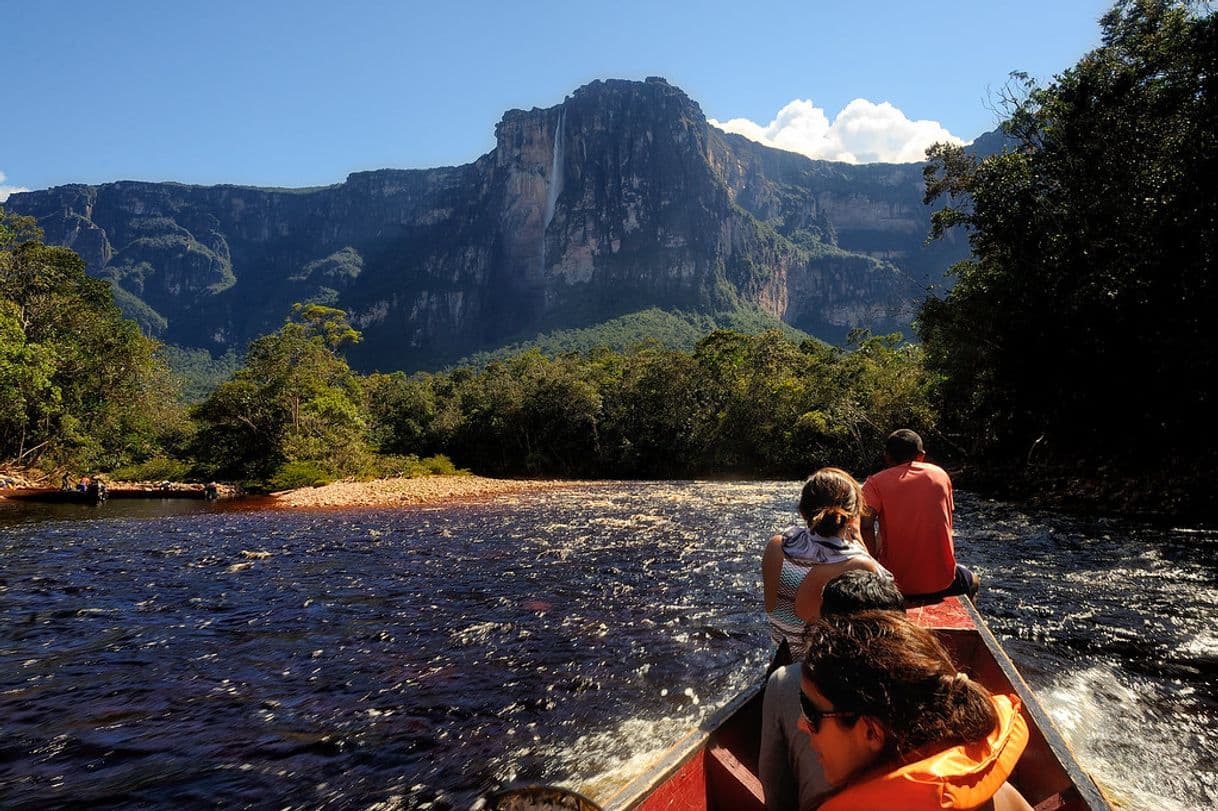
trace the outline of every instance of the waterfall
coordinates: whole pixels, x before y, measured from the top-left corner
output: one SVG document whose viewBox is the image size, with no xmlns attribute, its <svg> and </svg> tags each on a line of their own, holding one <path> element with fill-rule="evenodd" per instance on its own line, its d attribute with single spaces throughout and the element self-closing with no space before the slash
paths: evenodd
<svg viewBox="0 0 1218 811">
<path fill-rule="evenodd" d="M 556 202 L 562 190 L 564 151 L 564 138 L 563 134 L 565 114 L 565 109 L 560 111 L 554 134 L 554 144 L 552 162 L 549 178 L 549 185 L 545 209 L 544 224 L 547 229 L 553 217 L 555 208 Z"/>
</svg>

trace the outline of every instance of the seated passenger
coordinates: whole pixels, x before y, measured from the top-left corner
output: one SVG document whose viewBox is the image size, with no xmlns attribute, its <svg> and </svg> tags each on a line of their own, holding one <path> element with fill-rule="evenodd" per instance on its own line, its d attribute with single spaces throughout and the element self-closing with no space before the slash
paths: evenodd
<svg viewBox="0 0 1218 811">
<path fill-rule="evenodd" d="M 801 715 L 799 698 L 801 665 L 793 664 L 778 669 L 768 679 L 764 692 L 759 774 L 768 811 L 793 811 L 811 806 L 815 799 L 829 788 L 821 768 L 819 757 L 811 747 L 808 735 L 800 726 Z M 834 577 L 824 586 L 821 612 L 825 617 L 867 610 L 887 610 L 903 613 L 903 596 L 891 578 L 868 570 L 853 570 Z"/>
<path fill-rule="evenodd" d="M 808 654 L 803 668 L 800 698 L 803 714 L 800 724 L 820 757 L 825 779 L 832 787 L 816 807 L 822 811 L 877 811 L 881 809 L 995 809 L 999 811 L 1031 811 L 1031 805 L 1006 782 L 1026 746 L 1029 733 L 1016 696 L 994 695 L 956 669 L 935 634 L 892 612 L 870 611 L 818 621 L 809 628 Z"/>
<path fill-rule="evenodd" d="M 953 533 L 954 498 L 950 478 L 943 469 L 926 461 L 922 440 L 918 434 L 907 428 L 892 433 L 886 440 L 884 458 L 889 467 L 869 477 L 862 489 L 866 516 L 861 526 L 863 540 L 879 561 L 893 572 L 898 585 L 907 598 L 923 601 L 936 601 L 951 595 L 965 594 L 974 598 L 980 586 L 980 578 L 956 560 Z"/>
<path fill-rule="evenodd" d="M 821 588 L 831 578 L 848 570 L 858 568 L 887 573 L 870 555 L 859 539 L 859 521 L 863 504 L 861 487 L 848 473 L 837 468 L 821 468 L 804 483 L 798 508 L 807 526 L 795 526 L 771 538 L 763 557 L 764 602 L 771 629 L 771 635 L 778 648 L 770 669 L 803 659 L 803 630 L 806 622 L 817 618 Z M 804 599 L 797 604 L 797 597 L 806 578 L 815 571 L 818 577 L 804 591 Z"/>
</svg>

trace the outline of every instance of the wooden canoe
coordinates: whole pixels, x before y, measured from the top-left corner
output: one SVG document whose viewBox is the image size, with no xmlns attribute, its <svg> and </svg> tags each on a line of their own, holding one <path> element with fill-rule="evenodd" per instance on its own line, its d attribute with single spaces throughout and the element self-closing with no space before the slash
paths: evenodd
<svg viewBox="0 0 1218 811">
<path fill-rule="evenodd" d="M 603 802 L 604 811 L 763 811 L 764 803 L 757 768 L 760 739 L 762 693 L 760 682 L 745 690 L 700 727 L 689 732 L 639 776 Z M 1019 694 L 1030 733 L 1028 745 L 1010 780 L 1037 811 L 1096 811 L 1113 807 L 1079 764 L 1036 698 L 970 602 L 953 597 L 938 603 L 910 609 L 909 615 L 923 626 L 934 629 L 964 671 L 994 692 Z"/>
<path fill-rule="evenodd" d="M 103 503 L 110 494 L 107 490 L 103 496 L 96 487 L 86 490 L 50 488 L 21 488 L 19 489 L 0 491 L 0 496 L 12 500 L 41 502 L 46 503 L 76 503 L 94 505 Z"/>
<path fill-rule="evenodd" d="M 53 488 L 25 488 L 10 490 L 0 490 L 0 496 L 14 500 L 47 503 L 71 503 L 94 504 L 100 503 L 96 492 Z M 122 499 L 205 499 L 207 494 L 203 488 L 196 486 L 180 485 L 167 488 L 107 487 L 105 500 Z"/>
</svg>

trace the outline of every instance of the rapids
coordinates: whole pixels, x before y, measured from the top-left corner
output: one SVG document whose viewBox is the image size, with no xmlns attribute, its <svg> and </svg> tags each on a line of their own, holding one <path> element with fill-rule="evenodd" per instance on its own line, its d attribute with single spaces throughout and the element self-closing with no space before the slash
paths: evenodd
<svg viewBox="0 0 1218 811">
<path fill-rule="evenodd" d="M 116 807 L 467 808 L 480 793 L 513 781 L 554 781 L 603 797 L 666 744 L 755 679 L 770 654 L 759 594 L 759 557 L 765 537 L 796 521 L 797 483 L 628 482 L 517 496 L 480 504 L 399 510 L 269 512 L 195 503 L 116 503 L 99 508 L 0 506 L 0 805 L 29 809 L 68 805 Z M 1012 505 L 957 494 L 957 553 L 984 578 L 979 607 L 1088 769 L 1128 809 L 1193 809 L 1218 805 L 1218 575 L 1218 531 L 1028 512 Z"/>
</svg>

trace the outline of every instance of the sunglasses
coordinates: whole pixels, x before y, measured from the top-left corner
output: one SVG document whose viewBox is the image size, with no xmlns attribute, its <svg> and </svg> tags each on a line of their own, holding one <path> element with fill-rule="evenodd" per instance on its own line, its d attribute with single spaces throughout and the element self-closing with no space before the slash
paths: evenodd
<svg viewBox="0 0 1218 811">
<path fill-rule="evenodd" d="M 859 714 L 856 712 L 832 710 L 828 711 L 823 711 L 817 708 L 807 694 L 800 690 L 799 694 L 802 713 L 805 719 L 814 733 L 819 733 L 822 719 L 829 717 L 849 718 L 856 720 Z M 853 724 L 853 720 L 848 723 Z"/>
</svg>

